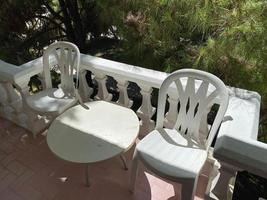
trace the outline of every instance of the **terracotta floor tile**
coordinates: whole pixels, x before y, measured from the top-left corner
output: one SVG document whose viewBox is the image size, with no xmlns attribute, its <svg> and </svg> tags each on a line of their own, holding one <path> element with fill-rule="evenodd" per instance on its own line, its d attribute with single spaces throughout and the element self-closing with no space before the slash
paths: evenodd
<svg viewBox="0 0 267 200">
<path fill-rule="evenodd" d="M 26 200 L 41 200 L 43 198 L 42 193 L 38 191 L 31 186 L 24 184 L 19 186 L 18 186 L 14 188 L 11 189 L 14 190 L 15 193 L 22 197 Z"/>
<path fill-rule="evenodd" d="M 6 168 L 1 165 L 0 166 L 0 180 L 4 178 L 4 177 L 10 173 Z"/>
<path fill-rule="evenodd" d="M 26 169 L 26 167 L 16 160 L 12 160 L 14 161 L 9 162 L 6 167 L 6 168 L 12 172 L 17 175 L 19 175 L 23 174 Z"/>
<path fill-rule="evenodd" d="M 47 166 L 35 158 L 30 154 L 31 155 L 24 155 L 26 154 L 22 155 L 21 157 L 17 158 L 21 163 L 35 172 L 37 172 L 37 173 L 43 170 L 46 170 Z"/>
<path fill-rule="evenodd" d="M 6 167 L 8 164 L 16 159 L 17 155 L 16 153 L 12 153 L 14 154 L 10 154 L 5 157 L 1 162 L 1 165 Z"/>
<path fill-rule="evenodd" d="M 7 155 L 5 152 L 0 150 L 0 160 L 4 159 Z"/>
<path fill-rule="evenodd" d="M 10 189 L 9 188 L 5 190 L 0 193 L 0 195 L 1 199 L 6 200 L 23 200 L 23 198 Z"/>
<path fill-rule="evenodd" d="M 15 146 L 16 145 L 12 144 L 6 140 L 2 140 L 0 143 L 0 150 L 1 150 L 6 153 L 9 154 L 15 151 Z"/>
<path fill-rule="evenodd" d="M 60 183 L 60 180 L 52 174 L 48 175 L 47 173 L 42 173 L 42 172 L 32 176 L 27 182 L 30 185 L 35 189 L 42 193 L 44 197 L 45 197 L 48 199 L 52 199 L 59 193 L 60 189 L 58 184 Z"/>
<path fill-rule="evenodd" d="M 141 165 L 140 166 L 136 184 L 136 189 L 134 193 L 129 192 L 129 179 L 131 166 L 131 162 L 134 146 L 125 154 L 129 170 L 125 171 L 119 156 L 102 162 L 90 165 L 89 172 L 91 187 L 89 188 L 85 186 L 85 165 L 67 162 L 60 159 L 51 152 L 46 143 L 45 137 L 45 133 L 34 138 L 24 129 L 17 126 L 6 120 L 0 118 L 0 200 L 88 200 L 175 200 L 179 199 L 181 185 L 167 181 L 155 176 Z M 208 180 L 204 178 L 199 179 L 199 185 L 195 199 L 202 199 L 205 189 L 204 187 Z"/>
<path fill-rule="evenodd" d="M 13 173 L 9 172 L 11 173 L 9 173 L 0 180 L 0 192 L 8 188 L 9 185 L 14 181 L 15 181 L 16 177 Z"/>
<path fill-rule="evenodd" d="M 19 186 L 23 184 L 29 184 L 28 182 L 31 177 L 35 174 L 32 170 L 28 169 L 27 169 L 22 173 L 24 174 L 19 175 L 16 180 L 17 181 L 15 181 L 8 187 L 15 187 Z"/>
</svg>

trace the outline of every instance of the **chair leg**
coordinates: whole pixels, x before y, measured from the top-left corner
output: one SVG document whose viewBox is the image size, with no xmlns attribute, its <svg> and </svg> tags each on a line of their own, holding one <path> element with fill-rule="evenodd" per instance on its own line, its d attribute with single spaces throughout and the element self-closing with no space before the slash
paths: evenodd
<svg viewBox="0 0 267 200">
<path fill-rule="evenodd" d="M 124 155 L 120 155 L 120 158 L 123 164 L 125 170 L 128 170 L 128 168 L 125 156 Z"/>
<path fill-rule="evenodd" d="M 136 176 L 137 178 L 138 170 L 138 163 L 139 165 L 138 161 L 139 162 L 137 154 L 137 153 L 135 150 L 132 161 L 132 165 L 130 179 L 130 191 L 133 192 L 134 192 L 135 188 Z"/>
<path fill-rule="evenodd" d="M 89 164 L 86 164 L 85 174 L 86 176 L 86 186 L 89 187 L 90 187 L 89 173 Z"/>
<path fill-rule="evenodd" d="M 195 191 L 196 193 L 197 181 L 197 177 L 196 179 L 186 180 L 186 181 L 182 183 L 181 199 L 182 200 L 192 200 L 194 199 Z"/>
</svg>

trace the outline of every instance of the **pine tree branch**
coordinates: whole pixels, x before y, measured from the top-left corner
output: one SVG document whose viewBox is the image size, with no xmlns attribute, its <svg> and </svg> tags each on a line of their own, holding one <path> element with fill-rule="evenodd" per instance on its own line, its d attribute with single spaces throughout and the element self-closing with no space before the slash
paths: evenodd
<svg viewBox="0 0 267 200">
<path fill-rule="evenodd" d="M 64 22 L 58 23 L 52 19 L 46 16 L 42 15 L 37 15 L 34 17 L 44 19 L 55 25 L 56 27 L 60 29 L 65 33 L 66 33 L 66 29 L 61 26 L 61 24 Z"/>
<path fill-rule="evenodd" d="M 50 6 L 48 2 L 44 2 L 44 4 L 45 6 L 52 15 L 62 21 L 64 21 L 64 17 L 62 17 L 59 13 L 61 12 L 55 12 L 51 6 Z"/>
<path fill-rule="evenodd" d="M 62 21 L 64 22 L 66 28 L 66 32 L 68 37 L 71 41 L 75 41 L 75 33 L 71 22 L 71 18 L 68 11 L 65 3 L 64 0 L 59 0 L 59 3 L 61 7 L 64 17 Z"/>
<path fill-rule="evenodd" d="M 69 14 L 73 22 L 74 30 L 79 37 L 76 38 L 76 40 L 79 44 L 81 47 L 85 41 L 85 37 L 84 30 L 81 18 L 79 14 L 77 2 L 77 0 L 72 1 L 68 0 L 65 0 L 67 8 L 68 8 Z"/>
<path fill-rule="evenodd" d="M 37 32 L 33 35 L 31 36 L 20 44 L 18 47 L 18 49 L 28 47 L 26 46 L 31 46 L 32 43 L 36 43 L 36 40 L 44 34 L 46 34 L 51 31 L 56 30 L 58 29 L 56 27 L 50 28 L 48 30 L 48 26 L 45 26 L 44 28 Z M 58 36 L 54 36 L 57 37 L 61 37 L 66 35 L 56 35 Z M 50 40 L 51 40 L 50 36 L 49 39 Z M 54 38 L 53 36 L 52 39 Z"/>
</svg>

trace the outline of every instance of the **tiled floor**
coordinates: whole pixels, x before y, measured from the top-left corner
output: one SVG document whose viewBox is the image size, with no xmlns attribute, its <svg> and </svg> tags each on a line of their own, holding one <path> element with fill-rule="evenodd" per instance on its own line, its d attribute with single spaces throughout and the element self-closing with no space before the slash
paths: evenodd
<svg viewBox="0 0 267 200">
<path fill-rule="evenodd" d="M 6 120 L 0 118 L 0 200 L 7 200 L 78 200 L 131 200 L 170 200 L 179 199 L 180 193 L 180 185 L 176 183 L 171 182 L 157 178 L 141 166 L 137 180 L 137 185 L 135 193 L 131 194 L 128 189 L 128 179 L 130 170 L 125 171 L 119 158 L 115 158 L 99 163 L 94 164 L 90 166 L 91 188 L 85 187 L 85 165 L 72 163 L 64 161 L 58 158 L 51 153 L 47 146 L 44 133 L 33 139 L 27 131 L 17 126 Z M 204 177 L 200 177 L 197 192 L 195 199 L 203 199 L 205 189 L 208 180 Z M 126 155 L 129 168 L 131 165 L 132 148 Z"/>
</svg>

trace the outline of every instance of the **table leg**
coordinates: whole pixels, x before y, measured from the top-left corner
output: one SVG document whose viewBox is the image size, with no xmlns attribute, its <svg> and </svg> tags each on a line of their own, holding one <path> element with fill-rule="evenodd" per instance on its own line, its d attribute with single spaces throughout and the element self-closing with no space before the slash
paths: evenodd
<svg viewBox="0 0 267 200">
<path fill-rule="evenodd" d="M 125 170 L 128 170 L 128 166 L 127 165 L 125 156 L 122 154 L 120 156 L 121 161 L 122 159 L 123 165 Z"/>
<path fill-rule="evenodd" d="M 86 164 L 85 172 L 86 176 L 86 186 L 89 187 L 90 187 L 89 173 L 89 164 Z"/>
</svg>

